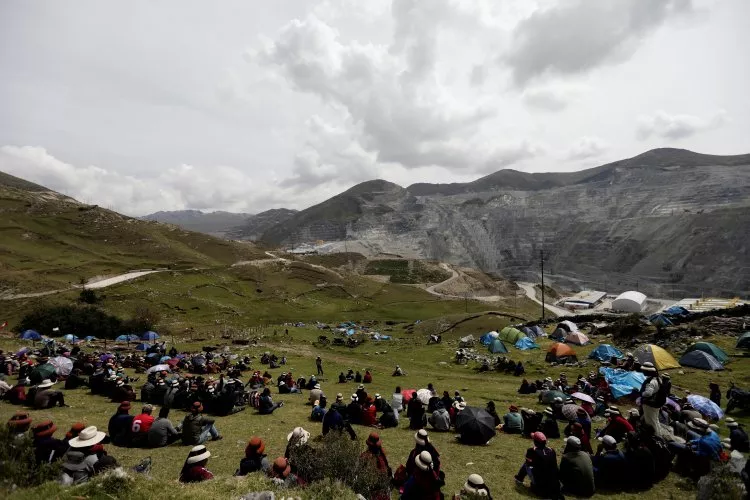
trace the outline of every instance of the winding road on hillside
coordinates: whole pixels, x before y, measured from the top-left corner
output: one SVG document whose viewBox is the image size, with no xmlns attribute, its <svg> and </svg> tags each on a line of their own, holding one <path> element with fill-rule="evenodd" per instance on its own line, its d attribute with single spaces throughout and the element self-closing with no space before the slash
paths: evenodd
<svg viewBox="0 0 750 500">
<path fill-rule="evenodd" d="M 88 282 L 83 287 L 77 285 L 67 288 L 42 292 L 10 295 L 4 295 L 0 296 L 0 300 L 9 300 L 29 298 L 35 298 L 64 292 L 76 289 L 101 289 L 138 278 L 147 275 L 166 271 L 168 269 L 158 269 L 160 270 L 134 271 L 111 277 Z"/>
</svg>

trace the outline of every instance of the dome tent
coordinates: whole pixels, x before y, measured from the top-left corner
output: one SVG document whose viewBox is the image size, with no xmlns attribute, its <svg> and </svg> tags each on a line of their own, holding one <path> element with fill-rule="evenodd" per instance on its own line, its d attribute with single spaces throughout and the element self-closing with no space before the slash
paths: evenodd
<svg viewBox="0 0 750 500">
<path fill-rule="evenodd" d="M 673 356 L 664 349 L 653 344 L 646 344 L 639 347 L 633 352 L 634 358 L 641 365 L 646 362 L 652 362 L 657 369 L 658 370 L 662 370 L 674 368 L 679 368 L 680 364 L 675 360 Z"/>
<path fill-rule="evenodd" d="M 693 344 L 686 350 L 685 354 L 696 350 L 705 352 L 715 358 L 719 362 L 723 365 L 729 362 L 730 360 L 729 356 L 721 349 L 714 344 L 709 342 L 698 342 Z"/>
<path fill-rule="evenodd" d="M 590 343 L 590 339 L 584 334 L 578 331 L 566 335 L 565 342 L 577 345 L 584 345 Z"/>
<path fill-rule="evenodd" d="M 557 325 L 557 328 L 565 330 L 568 333 L 572 333 L 578 331 L 578 328 L 576 324 L 571 321 L 567 320 L 564 320 Z"/>
<path fill-rule="evenodd" d="M 545 361 L 550 362 L 557 362 L 559 363 L 569 361 L 576 361 L 577 359 L 575 352 L 570 346 L 560 343 L 554 343 L 548 351 L 546 356 Z"/>
<path fill-rule="evenodd" d="M 623 357 L 622 352 L 613 346 L 609 344 L 601 344 L 594 349 L 588 356 L 591 359 L 595 359 L 601 362 L 606 361 L 610 361 L 612 357 L 618 358 L 619 359 Z"/>
<path fill-rule="evenodd" d="M 712 355 L 700 350 L 696 350 L 687 352 L 680 358 L 679 362 L 681 365 L 705 370 L 718 371 L 724 369 L 723 365 L 715 358 Z"/>
<path fill-rule="evenodd" d="M 520 350 L 538 349 L 539 347 L 531 338 L 525 337 L 527 338 L 523 338 L 516 342 L 514 346 Z"/>
<path fill-rule="evenodd" d="M 488 347 L 489 352 L 494 354 L 497 353 L 507 353 L 509 352 L 503 342 L 498 338 L 494 338 Z"/>
<path fill-rule="evenodd" d="M 736 345 L 736 348 L 745 349 L 750 349 L 750 331 L 744 333 L 740 336 Z"/>
<path fill-rule="evenodd" d="M 498 337 L 502 341 L 514 344 L 519 340 L 525 336 L 521 331 L 513 327 L 508 326 L 502 329 Z"/>
</svg>

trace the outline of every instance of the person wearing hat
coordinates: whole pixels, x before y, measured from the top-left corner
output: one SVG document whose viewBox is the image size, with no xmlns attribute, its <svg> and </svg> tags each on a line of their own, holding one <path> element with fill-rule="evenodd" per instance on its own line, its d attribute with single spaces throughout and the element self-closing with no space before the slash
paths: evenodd
<svg viewBox="0 0 750 500">
<path fill-rule="evenodd" d="M 28 436 L 27 434 L 32 422 L 28 412 L 24 411 L 17 411 L 7 422 L 8 431 L 10 435 L 12 443 L 18 443 L 25 440 Z"/>
<path fill-rule="evenodd" d="M 631 424 L 623 417 L 619 409 L 614 406 L 610 406 L 608 410 L 604 413 L 607 420 L 607 424 L 604 429 L 599 432 L 599 436 L 609 435 L 614 438 L 616 442 L 621 442 L 624 438 L 626 434 L 635 430 Z"/>
<path fill-rule="evenodd" d="M 303 455 L 312 449 L 309 443 L 310 437 L 310 433 L 301 427 L 295 427 L 287 436 L 287 445 L 284 456 L 289 459 L 294 467 L 295 458 L 293 455 L 302 453 Z"/>
<path fill-rule="evenodd" d="M 54 407 L 58 405 L 61 407 L 69 406 L 65 404 L 63 393 L 61 391 L 50 389 L 56 383 L 49 379 L 45 379 L 36 386 L 36 392 L 33 399 L 35 409 L 45 409 Z"/>
<path fill-rule="evenodd" d="M 746 453 L 750 452 L 750 440 L 748 439 L 748 435 L 735 419 L 728 417 L 724 420 L 726 425 L 730 431 L 729 439 L 730 439 L 732 449 L 742 453 Z"/>
<path fill-rule="evenodd" d="M 25 405 L 27 398 L 26 388 L 28 383 L 28 379 L 24 378 L 19 378 L 19 381 L 6 392 L 5 397 L 10 404 L 19 405 Z"/>
<path fill-rule="evenodd" d="M 61 472 L 58 481 L 61 485 L 67 486 L 75 484 L 80 484 L 88 481 L 94 474 L 93 468 L 84 461 L 85 457 L 83 452 L 73 449 L 69 449 L 63 457 L 63 463 L 61 467 Z"/>
<path fill-rule="evenodd" d="M 502 420 L 498 414 L 496 408 L 495 402 L 491 400 L 486 403 L 485 411 L 493 417 L 494 425 L 497 428 L 501 427 L 502 423 Z"/>
<path fill-rule="evenodd" d="M 522 434 L 524 429 L 524 424 L 523 419 L 519 412 L 519 408 L 515 405 L 511 405 L 508 412 L 503 417 L 502 432 L 510 434 Z"/>
<path fill-rule="evenodd" d="M 168 417 L 170 411 L 170 407 L 164 406 L 160 410 L 157 418 L 151 426 L 147 434 L 147 440 L 149 448 L 157 448 L 167 446 L 180 439 L 181 435 L 179 431 L 174 426 Z"/>
<path fill-rule="evenodd" d="M 358 399 L 358 395 L 355 393 L 350 396 L 350 402 L 347 407 L 345 415 L 343 415 L 348 422 L 353 425 L 360 424 L 362 421 L 362 407 Z"/>
<path fill-rule="evenodd" d="M 391 479 L 393 475 L 391 468 L 389 465 L 385 451 L 383 449 L 381 440 L 378 433 L 372 431 L 365 442 L 367 449 L 360 455 L 360 459 L 364 462 L 373 464 L 374 468 L 383 475 L 389 479 Z M 390 488 L 386 488 L 372 493 L 370 498 L 376 500 L 388 500 L 391 498 L 390 493 Z"/>
<path fill-rule="evenodd" d="M 547 407 L 543 413 L 543 420 L 540 427 L 541 432 L 549 439 L 555 439 L 560 438 L 560 432 L 558 423 L 555 417 L 553 407 Z"/>
<path fill-rule="evenodd" d="M 526 476 L 530 476 L 532 491 L 536 494 L 545 498 L 557 499 L 559 495 L 560 482 L 558 465 L 555 452 L 551 448 L 547 447 L 547 438 L 543 432 L 535 432 L 531 436 L 534 446 L 527 449 L 525 461 L 514 478 L 518 485 L 523 485 Z"/>
<path fill-rule="evenodd" d="M 436 432 L 446 432 L 450 430 L 451 426 L 451 420 L 450 415 L 443 405 L 443 400 L 438 401 L 435 409 L 428 419 L 428 422 Z"/>
<path fill-rule="evenodd" d="M 53 435 L 58 427 L 50 420 L 43 420 L 32 427 L 34 452 L 37 464 L 50 463 L 61 458 L 67 448 L 67 444 L 61 440 L 54 438 Z"/>
<path fill-rule="evenodd" d="M 433 457 L 428 451 L 423 451 L 414 457 L 414 466 L 403 487 L 403 492 L 400 498 L 403 500 L 438 500 L 444 498 L 440 488 L 445 484 L 442 473 L 435 469 Z"/>
<path fill-rule="evenodd" d="M 117 461 L 108 455 L 101 444 L 106 437 L 105 433 L 100 431 L 94 426 L 90 426 L 83 429 L 76 437 L 71 439 L 68 443 L 71 449 L 82 452 L 84 456 L 84 462 L 97 474 L 107 469 L 113 468 L 118 466 Z"/>
<path fill-rule="evenodd" d="M 265 452 L 265 443 L 259 436 L 252 436 L 245 449 L 245 457 L 240 462 L 239 469 L 235 472 L 235 476 L 244 476 L 250 473 L 261 471 L 267 474 L 270 469 L 271 465 Z"/>
<path fill-rule="evenodd" d="M 571 435 L 566 440 L 566 446 L 561 457 L 559 470 L 560 478 L 562 485 L 562 493 L 582 497 L 589 497 L 593 495 L 595 491 L 594 472 L 591 457 L 588 453 L 582 450 L 582 444 L 579 438 Z"/>
<path fill-rule="evenodd" d="M 318 422 L 322 422 L 323 419 L 328 410 L 326 409 L 327 403 L 326 398 L 323 396 L 322 400 L 318 400 L 314 401 L 313 407 L 311 412 L 310 419 L 312 421 Z"/>
<path fill-rule="evenodd" d="M 640 370 L 646 377 L 640 392 L 642 409 L 643 414 L 642 419 L 644 424 L 651 426 L 654 430 L 657 436 L 661 436 L 661 427 L 659 423 L 659 413 L 661 408 L 666 402 L 667 397 L 669 393 L 669 384 L 664 383 L 653 363 L 647 361 L 641 365 Z"/>
<path fill-rule="evenodd" d="M 317 375 L 324 375 L 323 366 L 322 360 L 320 356 L 317 356 L 316 359 L 316 363 Z"/>
<path fill-rule="evenodd" d="M 522 436 L 528 438 L 534 432 L 538 431 L 542 421 L 543 413 L 524 407 L 520 409 L 520 414 L 523 421 L 523 427 Z"/>
<path fill-rule="evenodd" d="M 223 439 L 215 425 L 215 421 L 202 415 L 203 406 L 200 402 L 196 402 L 191 405 L 190 412 L 183 420 L 181 437 L 183 445 L 197 445 L 205 443 L 210 438 L 215 441 Z"/>
<path fill-rule="evenodd" d="M 611 490 L 619 490 L 627 479 L 623 474 L 626 469 L 626 463 L 624 455 L 617 447 L 617 441 L 611 436 L 605 435 L 598 438 L 600 442 L 593 460 L 595 480 L 598 489 Z"/>
<path fill-rule="evenodd" d="M 369 370 L 365 370 L 365 373 L 363 377 L 362 382 L 366 384 L 372 383 L 373 379 L 373 377 L 370 371 Z"/>
<path fill-rule="evenodd" d="M 423 404 L 414 393 L 407 403 L 406 417 L 409 419 L 409 428 L 412 430 L 419 430 L 426 426 L 427 420 L 425 409 Z"/>
<path fill-rule="evenodd" d="M 347 405 L 344 401 L 343 393 L 337 393 L 335 400 L 330 406 L 329 412 L 335 409 L 339 414 L 342 418 L 346 418 Z"/>
<path fill-rule="evenodd" d="M 343 432 L 345 430 L 348 432 L 352 440 L 356 440 L 356 434 L 350 423 L 349 423 L 341 412 L 342 407 L 345 413 L 347 407 L 343 405 L 343 395 L 338 393 L 336 401 L 326 413 L 323 418 L 322 424 L 322 435 L 326 435 L 331 431 Z"/>
<path fill-rule="evenodd" d="M 284 457 L 278 457 L 273 463 L 267 473 L 277 487 L 288 488 L 306 485 L 305 481 L 292 472 L 292 468 L 289 460 Z"/>
<path fill-rule="evenodd" d="M 461 500 L 465 498 L 469 498 L 473 499 L 478 497 L 485 498 L 492 500 L 492 497 L 489 489 L 485 483 L 483 478 L 478 474 L 470 474 L 462 488 L 461 491 L 453 496 L 453 500 Z"/>
<path fill-rule="evenodd" d="M 721 393 L 720 388 L 718 384 L 714 382 L 710 382 L 708 386 L 710 392 L 709 399 L 713 402 L 718 406 L 721 407 Z"/>
<path fill-rule="evenodd" d="M 642 491 L 647 491 L 652 487 L 656 480 L 656 465 L 654 456 L 643 440 L 634 432 L 626 434 L 624 455 L 626 460 L 628 480 L 625 487 L 629 490 Z"/>
<path fill-rule="evenodd" d="M 363 384 L 359 384 L 356 390 L 357 400 L 360 404 L 361 405 L 362 405 L 366 402 L 368 395 Z"/>
<path fill-rule="evenodd" d="M 441 466 L 440 458 L 440 454 L 431 442 L 428 434 L 426 430 L 420 429 L 414 434 L 415 443 L 415 447 L 410 453 L 405 466 L 407 475 L 412 475 L 416 466 L 415 461 L 417 456 L 418 456 L 425 451 L 431 455 L 432 459 L 431 463 L 434 470 L 439 471 Z"/>
<path fill-rule="evenodd" d="M 65 438 L 63 440 L 67 445 L 70 440 L 78 436 L 83 429 L 87 428 L 85 424 L 81 422 L 75 422 L 71 427 L 69 431 L 65 434 Z"/>
<path fill-rule="evenodd" d="M 674 442 L 669 443 L 669 447 L 674 451 L 677 456 L 675 470 L 679 473 L 684 474 L 696 479 L 710 472 L 712 462 L 718 461 L 723 447 L 717 434 L 710 430 L 708 422 L 701 418 L 697 418 L 687 424 L 689 428 L 695 432 L 698 436 L 685 444 Z"/>
<path fill-rule="evenodd" d="M 179 481 L 183 483 L 191 483 L 200 482 L 213 479 L 213 474 L 206 468 L 207 462 L 211 454 L 204 445 L 200 444 L 193 447 L 190 451 L 179 476 Z"/>
<path fill-rule="evenodd" d="M 314 405 L 314 401 L 319 401 L 323 395 L 323 392 L 319 383 L 316 383 L 310 391 L 308 401 L 309 405 Z"/>
<path fill-rule="evenodd" d="M 747 460 L 742 452 L 732 449 L 729 437 L 722 440 L 722 444 L 724 448 L 724 456 L 722 458 L 722 462 L 726 462 L 730 470 L 735 474 L 740 475 L 747 464 Z"/>
<path fill-rule="evenodd" d="M 116 413 L 110 418 L 108 426 L 108 432 L 113 444 L 117 446 L 129 447 L 130 434 L 134 417 L 129 414 L 131 407 L 131 403 L 128 401 L 123 401 L 118 406 Z"/>
</svg>

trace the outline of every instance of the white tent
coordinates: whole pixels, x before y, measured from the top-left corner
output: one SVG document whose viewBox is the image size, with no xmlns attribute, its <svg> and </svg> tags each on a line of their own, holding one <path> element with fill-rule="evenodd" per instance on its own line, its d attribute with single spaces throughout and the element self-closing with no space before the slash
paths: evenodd
<svg viewBox="0 0 750 500">
<path fill-rule="evenodd" d="M 612 309 L 615 311 L 633 313 L 640 313 L 644 308 L 647 297 L 643 293 L 636 291 L 627 291 L 620 294 L 612 303 Z"/>
<path fill-rule="evenodd" d="M 488 333 L 489 336 L 495 338 L 499 336 L 499 333 L 496 331 L 492 331 Z"/>
</svg>

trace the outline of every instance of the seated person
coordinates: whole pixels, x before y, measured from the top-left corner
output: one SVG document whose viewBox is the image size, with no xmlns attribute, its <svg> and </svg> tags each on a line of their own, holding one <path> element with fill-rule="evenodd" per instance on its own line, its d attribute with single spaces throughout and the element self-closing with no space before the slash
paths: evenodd
<svg viewBox="0 0 750 500">
<path fill-rule="evenodd" d="M 451 426 L 450 416 L 448 412 L 444 407 L 442 400 L 437 402 L 436 409 L 428 419 L 428 423 L 432 426 L 435 431 L 446 432 L 450 430 Z"/>
<path fill-rule="evenodd" d="M 509 434 L 520 434 L 524 431 L 523 424 L 523 419 L 519 412 L 519 408 L 512 404 L 509 408 L 509 412 L 503 416 L 503 420 L 502 431 Z"/>
</svg>

